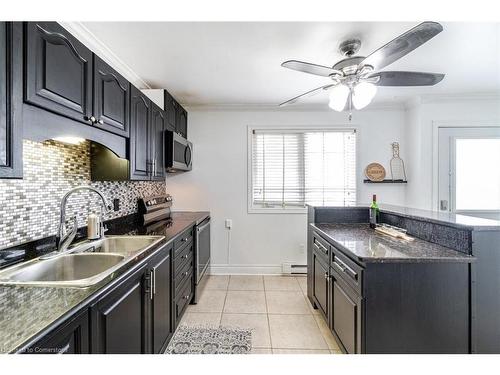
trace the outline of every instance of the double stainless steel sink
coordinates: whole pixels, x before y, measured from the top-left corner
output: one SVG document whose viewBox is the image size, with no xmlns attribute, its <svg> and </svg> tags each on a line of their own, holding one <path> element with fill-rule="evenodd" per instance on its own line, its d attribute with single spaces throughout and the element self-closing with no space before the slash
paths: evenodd
<svg viewBox="0 0 500 375">
<path fill-rule="evenodd" d="M 0 273 L 0 284 L 7 285 L 29 285 L 48 286 L 89 287 L 101 281 L 133 259 L 161 241 L 163 236 L 112 236 L 93 241 L 86 241 L 70 248 L 62 254 L 53 253 L 48 256 L 43 256 L 9 268 Z"/>
</svg>

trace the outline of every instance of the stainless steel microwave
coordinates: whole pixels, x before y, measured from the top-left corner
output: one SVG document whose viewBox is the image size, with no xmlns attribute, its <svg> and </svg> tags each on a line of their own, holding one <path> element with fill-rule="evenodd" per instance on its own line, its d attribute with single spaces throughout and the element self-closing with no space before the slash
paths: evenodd
<svg viewBox="0 0 500 375">
<path fill-rule="evenodd" d="M 165 133 L 165 149 L 166 153 L 165 158 L 165 163 L 166 171 L 170 173 L 182 172 L 183 171 L 188 171 L 192 169 L 192 143 L 180 135 L 172 131 L 167 130 Z"/>
</svg>

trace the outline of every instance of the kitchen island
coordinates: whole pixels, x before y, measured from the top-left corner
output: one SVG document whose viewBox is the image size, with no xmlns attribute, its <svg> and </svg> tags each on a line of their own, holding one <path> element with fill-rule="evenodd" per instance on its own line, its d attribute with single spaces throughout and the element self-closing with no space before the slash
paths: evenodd
<svg viewBox="0 0 500 375">
<path fill-rule="evenodd" d="M 472 239 L 478 236 L 477 231 L 487 236 L 498 234 L 495 221 L 471 220 L 475 226 L 468 226 L 446 218 L 429 215 L 416 216 L 415 212 L 397 208 L 381 209 L 380 221 L 404 228 L 415 240 L 409 241 L 394 238 L 377 232 L 368 226 L 368 207 L 308 207 L 308 299 L 321 312 L 342 349 L 348 353 L 458 353 L 495 352 L 495 339 L 497 334 L 491 321 L 481 323 L 490 326 L 489 336 L 478 339 L 477 310 L 494 308 L 495 303 L 491 293 L 497 292 L 497 288 L 489 289 L 490 300 L 486 306 L 478 307 L 478 301 L 482 301 L 476 286 L 479 280 L 476 271 L 484 259 L 477 256 Z"/>
</svg>

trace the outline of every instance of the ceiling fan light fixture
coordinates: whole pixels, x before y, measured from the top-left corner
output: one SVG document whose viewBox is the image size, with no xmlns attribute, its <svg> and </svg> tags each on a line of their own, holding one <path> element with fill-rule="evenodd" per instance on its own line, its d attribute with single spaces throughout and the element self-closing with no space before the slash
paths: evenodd
<svg viewBox="0 0 500 375">
<path fill-rule="evenodd" d="M 360 82 L 354 87 L 353 92 L 352 98 L 353 106 L 358 110 L 359 110 L 367 106 L 371 102 L 375 95 L 377 91 L 377 87 L 373 84 L 368 82 Z"/>
<path fill-rule="evenodd" d="M 331 89 L 329 99 L 330 97 L 329 103 L 329 107 L 334 110 L 340 112 L 344 109 L 350 92 L 349 88 L 343 84 L 338 84 Z"/>
</svg>

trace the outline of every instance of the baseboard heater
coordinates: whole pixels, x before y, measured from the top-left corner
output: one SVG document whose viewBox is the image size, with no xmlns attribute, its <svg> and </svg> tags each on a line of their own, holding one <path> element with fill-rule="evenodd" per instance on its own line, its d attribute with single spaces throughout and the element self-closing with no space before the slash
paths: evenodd
<svg viewBox="0 0 500 375">
<path fill-rule="evenodd" d="M 282 263 L 282 273 L 285 274 L 307 274 L 307 265 L 298 264 L 286 263 Z"/>
</svg>

